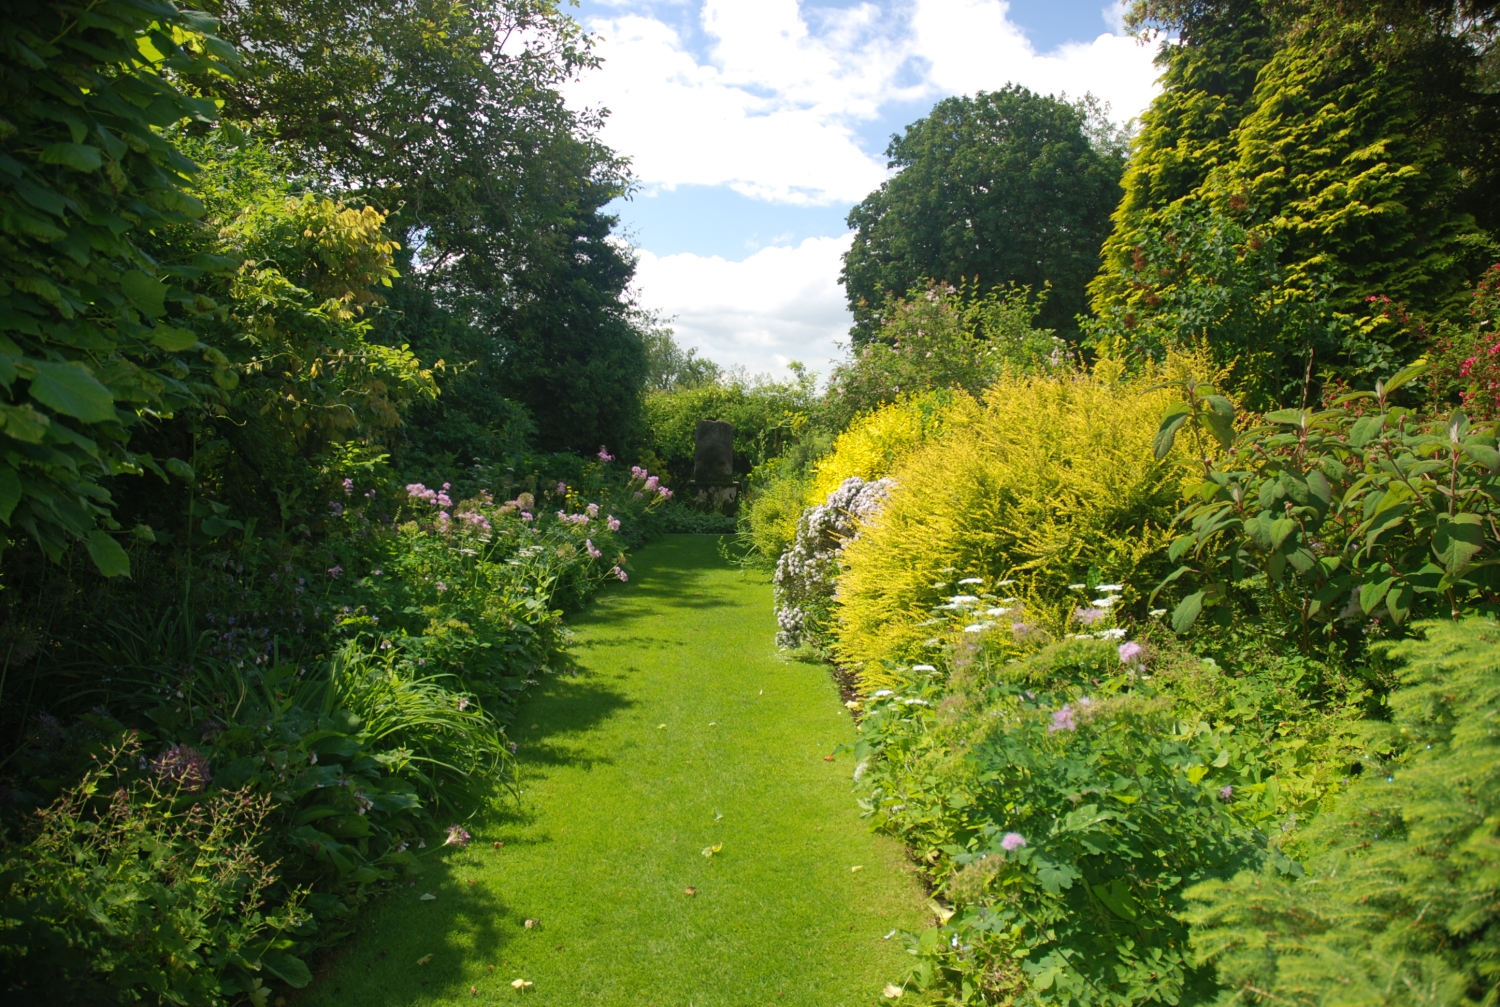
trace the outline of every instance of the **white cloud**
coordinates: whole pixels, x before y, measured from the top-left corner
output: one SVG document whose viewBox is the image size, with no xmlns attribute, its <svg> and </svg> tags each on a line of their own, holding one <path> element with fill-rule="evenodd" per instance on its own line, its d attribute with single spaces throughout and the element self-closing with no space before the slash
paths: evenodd
<svg viewBox="0 0 1500 1007">
<path fill-rule="evenodd" d="M 569 88 L 574 104 L 609 108 L 604 141 L 633 159 L 636 176 L 648 186 L 725 185 L 744 195 L 790 204 L 850 203 L 862 198 L 886 176 L 882 157 L 860 145 L 858 130 L 892 104 L 1002 87 L 1012 81 L 1045 93 L 1095 94 L 1109 103 L 1122 121 L 1142 111 L 1156 88 L 1152 52 L 1128 37 L 1109 33 L 1041 55 L 1009 17 L 1005 0 L 889 0 L 842 9 L 803 10 L 796 0 L 704 0 L 699 17 L 709 44 L 695 54 L 674 27 L 640 12 L 588 20 L 588 27 L 601 35 L 604 65 Z"/>
<path fill-rule="evenodd" d="M 849 246 L 851 236 L 808 238 L 798 245 L 763 248 L 740 262 L 685 253 L 661 256 L 640 249 L 636 283 L 641 304 L 670 318 L 680 344 L 698 348 L 701 355 L 727 366 L 743 365 L 753 373 L 771 372 L 784 377 L 786 362 L 798 359 L 817 372 L 826 372 L 830 361 L 839 355 L 835 342 L 844 339 L 850 322 L 843 291 L 837 280 L 842 254 Z"/>
</svg>

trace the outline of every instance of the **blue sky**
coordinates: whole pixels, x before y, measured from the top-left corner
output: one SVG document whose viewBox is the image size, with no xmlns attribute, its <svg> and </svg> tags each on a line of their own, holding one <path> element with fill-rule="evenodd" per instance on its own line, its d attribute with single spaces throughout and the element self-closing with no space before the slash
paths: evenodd
<svg viewBox="0 0 1500 1007">
<path fill-rule="evenodd" d="M 1154 91 L 1152 52 L 1120 33 L 1117 9 L 1100 0 L 873 0 L 859 3 L 816 3 L 793 0 L 586 0 L 569 12 L 598 36 L 603 64 L 567 89 L 573 104 L 611 110 L 603 138 L 632 161 L 641 189 L 617 206 L 624 236 L 638 249 L 637 299 L 671 320 L 680 340 L 719 362 L 781 377 L 793 358 L 826 373 L 849 322 L 837 276 L 848 209 L 887 176 L 883 152 L 891 134 L 923 115 L 942 97 L 1019 83 L 1045 93 L 1094 94 L 1109 102 L 1120 121 L 1138 115 Z"/>
</svg>

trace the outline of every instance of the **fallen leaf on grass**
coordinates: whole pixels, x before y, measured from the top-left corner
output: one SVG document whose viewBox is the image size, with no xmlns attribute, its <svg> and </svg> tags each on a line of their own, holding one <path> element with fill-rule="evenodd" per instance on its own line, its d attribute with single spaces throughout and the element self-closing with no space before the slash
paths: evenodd
<svg viewBox="0 0 1500 1007">
<path fill-rule="evenodd" d="M 864 865 L 856 865 L 851 867 L 851 872 L 858 872 L 864 869 Z"/>
<path fill-rule="evenodd" d="M 477 885 L 479 882 L 475 879 L 468 879 L 467 882 L 470 885 Z"/>
<path fill-rule="evenodd" d="M 658 729 L 661 730 L 661 729 L 665 729 L 667 725 L 663 724 L 658 724 Z"/>
<path fill-rule="evenodd" d="M 479 994 L 476 986 L 471 985 L 471 996 L 477 997 Z"/>
<path fill-rule="evenodd" d="M 829 755 L 823 757 L 823 761 L 828 762 L 834 762 L 834 756 Z"/>
<path fill-rule="evenodd" d="M 493 973 L 496 967 L 492 964 L 487 966 L 488 972 Z"/>
<path fill-rule="evenodd" d="M 419 900 L 424 901 L 431 901 L 436 900 L 437 896 L 432 893 L 425 893 L 420 896 Z"/>
<path fill-rule="evenodd" d="M 686 895 L 691 896 L 695 896 L 699 890 L 696 887 L 690 886 L 684 889 Z"/>
<path fill-rule="evenodd" d="M 706 847 L 701 851 L 703 856 L 706 858 L 711 858 L 722 850 L 723 846 L 723 842 L 720 842 L 708 847 Z"/>
<path fill-rule="evenodd" d="M 493 847 L 496 851 L 500 849 L 504 846 L 504 842 L 500 841 L 493 842 Z"/>
<path fill-rule="evenodd" d="M 712 727 L 717 726 L 716 722 L 709 722 L 708 726 Z"/>
<path fill-rule="evenodd" d="M 429 964 L 433 958 L 433 954 L 428 954 L 417 960 L 416 964 L 419 966 L 425 966 Z"/>
</svg>

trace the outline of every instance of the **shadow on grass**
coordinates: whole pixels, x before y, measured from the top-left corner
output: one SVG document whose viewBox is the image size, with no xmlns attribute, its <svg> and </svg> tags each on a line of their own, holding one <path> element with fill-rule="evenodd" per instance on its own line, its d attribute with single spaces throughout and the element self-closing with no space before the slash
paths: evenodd
<svg viewBox="0 0 1500 1007">
<path fill-rule="evenodd" d="M 457 851 L 424 863 L 423 873 L 412 882 L 405 880 L 377 898 L 356 938 L 330 952 L 314 965 L 314 984 L 292 1002 L 384 1004 L 404 1004 L 444 992 L 468 996 L 466 964 L 476 962 L 501 963 L 509 939 L 504 924 L 520 925 L 519 914 L 485 884 L 468 884 L 470 878 L 477 875 L 476 864 L 464 861 L 482 853 Z M 427 940 L 413 940 L 412 934 L 429 935 Z M 422 894 L 432 894 L 436 898 L 423 901 Z"/>
</svg>

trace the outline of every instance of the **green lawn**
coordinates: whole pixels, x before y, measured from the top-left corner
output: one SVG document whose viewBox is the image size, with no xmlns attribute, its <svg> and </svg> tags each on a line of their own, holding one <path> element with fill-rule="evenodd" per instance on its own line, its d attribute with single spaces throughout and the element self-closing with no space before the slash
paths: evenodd
<svg viewBox="0 0 1500 1007">
<path fill-rule="evenodd" d="M 784 659 L 774 650 L 771 592 L 763 576 L 742 574 L 718 558 L 713 537 L 675 536 L 637 554 L 631 583 L 609 591 L 575 621 L 577 674 L 547 678 L 522 707 L 515 732 L 522 775 L 520 807 L 469 826 L 476 839 L 468 851 L 438 851 L 421 879 L 374 906 L 357 934 L 298 1002 L 313 1006 L 515 1003 L 514 979 L 531 981 L 525 1000 L 537 1004 L 834 1007 L 875 1003 L 884 984 L 903 975 L 907 959 L 891 930 L 924 927 L 923 897 L 895 842 L 868 832 L 849 793 L 850 757 L 823 758 L 854 732 L 824 667 Z"/>
</svg>

